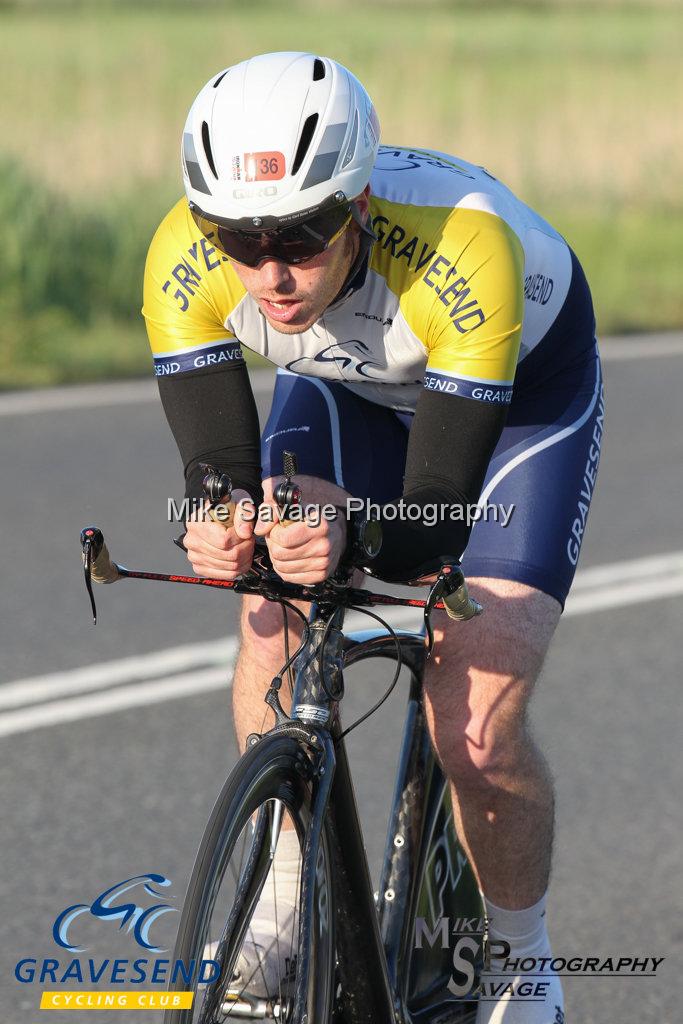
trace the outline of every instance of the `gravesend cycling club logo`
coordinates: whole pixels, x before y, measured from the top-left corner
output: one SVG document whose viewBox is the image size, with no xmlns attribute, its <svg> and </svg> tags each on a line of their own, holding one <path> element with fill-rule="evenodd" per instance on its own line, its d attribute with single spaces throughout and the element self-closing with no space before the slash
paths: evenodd
<svg viewBox="0 0 683 1024">
<path fill-rule="evenodd" d="M 25 956 L 16 963 L 14 973 L 16 981 L 26 986 L 68 986 L 68 988 L 42 990 L 40 1009 L 82 1010 L 87 1009 L 113 1009 L 178 1010 L 191 1008 L 196 985 L 214 982 L 221 976 L 220 963 L 210 959 L 184 961 L 148 955 L 167 951 L 157 942 L 162 930 L 160 923 L 167 915 L 177 913 L 179 908 L 171 905 L 172 895 L 166 891 L 173 883 L 164 875 L 155 871 L 127 878 L 105 888 L 89 901 L 73 903 L 58 912 L 52 921 L 51 938 L 62 953 L 74 954 L 70 958 Z M 120 932 L 145 954 L 134 958 L 79 956 L 92 946 L 100 947 L 111 941 Z M 141 990 L 144 983 L 173 989 L 173 991 Z M 94 989 L 96 985 L 106 986 L 108 990 Z"/>
<path fill-rule="evenodd" d="M 146 909 L 133 902 L 117 903 L 118 897 L 140 887 L 148 894 L 154 897 L 162 897 L 152 885 L 166 887 L 172 884 L 165 876 L 158 874 L 149 874 L 130 878 L 114 885 L 96 897 L 91 904 L 77 904 L 67 907 L 57 917 L 53 926 L 53 937 L 56 943 L 72 952 L 84 952 L 87 947 L 80 947 L 69 941 L 69 934 L 75 921 L 88 914 L 105 922 L 118 922 L 121 930 L 127 925 L 127 930 L 132 933 L 137 944 L 152 952 L 162 952 L 161 948 L 150 943 L 150 930 L 153 922 L 161 916 L 171 912 L 177 912 L 177 908 L 165 903 L 152 905 Z"/>
</svg>

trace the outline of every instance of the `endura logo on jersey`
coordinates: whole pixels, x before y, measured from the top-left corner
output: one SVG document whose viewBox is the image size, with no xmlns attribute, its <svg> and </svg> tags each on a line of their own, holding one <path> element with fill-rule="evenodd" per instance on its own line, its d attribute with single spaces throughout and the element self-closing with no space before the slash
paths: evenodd
<svg viewBox="0 0 683 1024">
<path fill-rule="evenodd" d="M 302 356 L 286 364 L 286 368 L 294 373 L 317 375 L 320 371 L 320 364 L 328 363 L 338 365 L 346 378 L 355 375 L 368 379 L 382 379 L 382 366 L 366 357 L 372 352 L 367 344 L 356 339 L 342 343 L 335 343 L 311 356 Z M 378 373 L 368 372 L 373 368 L 378 369 Z"/>
<path fill-rule="evenodd" d="M 393 323 L 393 318 L 391 317 L 384 318 L 375 314 L 370 314 L 363 312 L 355 312 L 354 316 L 378 322 L 383 326 L 391 326 Z"/>
</svg>

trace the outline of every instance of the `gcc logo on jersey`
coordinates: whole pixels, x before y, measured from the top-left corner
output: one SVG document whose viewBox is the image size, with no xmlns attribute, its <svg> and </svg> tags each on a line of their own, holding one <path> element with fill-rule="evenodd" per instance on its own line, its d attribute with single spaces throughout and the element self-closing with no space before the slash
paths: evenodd
<svg viewBox="0 0 683 1024">
<path fill-rule="evenodd" d="M 152 883 L 162 887 L 171 886 L 171 881 L 161 874 L 151 874 L 135 876 L 113 885 L 95 898 L 91 904 L 78 904 L 67 907 L 56 918 L 53 927 L 53 938 L 57 944 L 72 952 L 83 952 L 87 947 L 74 945 L 72 938 L 76 922 L 86 914 L 108 923 L 118 922 L 119 929 L 123 929 L 125 924 L 139 946 L 152 952 L 162 952 L 161 948 L 154 945 L 150 939 L 150 930 L 153 922 L 166 913 L 177 912 L 177 908 L 160 902 L 146 908 L 135 902 L 118 902 L 119 898 L 135 889 L 139 889 L 151 896 L 162 899 L 162 895 L 152 887 Z"/>
<path fill-rule="evenodd" d="M 293 360 L 286 364 L 286 368 L 291 371 L 302 374 L 320 372 L 319 368 L 320 364 L 330 364 L 337 367 L 341 372 L 344 379 L 352 379 L 356 376 L 372 379 L 381 379 L 381 373 L 377 375 L 371 372 L 373 368 L 381 370 L 380 364 L 367 357 L 373 355 L 371 348 L 363 341 L 356 339 L 351 339 L 342 343 L 334 343 L 311 356 L 303 356 Z"/>
</svg>

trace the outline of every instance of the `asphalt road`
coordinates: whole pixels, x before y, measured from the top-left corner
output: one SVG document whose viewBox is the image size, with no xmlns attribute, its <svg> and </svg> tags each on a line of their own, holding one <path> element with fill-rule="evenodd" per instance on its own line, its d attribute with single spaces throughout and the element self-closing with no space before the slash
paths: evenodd
<svg viewBox="0 0 683 1024">
<path fill-rule="evenodd" d="M 680 707 L 682 595 L 565 617 L 560 625 L 534 701 L 534 722 L 557 779 L 558 825 L 549 918 L 556 956 L 667 957 L 654 978 L 575 979 L 566 981 L 567 1020 L 584 1024 L 673 1024 L 680 1019 L 678 986 L 683 940 L 680 913 L 681 792 Z M 182 554 L 171 545 L 166 499 L 181 492 L 179 461 L 158 402 L 141 399 L 109 406 L 104 398 L 89 406 L 0 415 L 0 462 L 3 484 L 3 586 L 0 592 L 3 683 L 235 634 L 236 600 L 209 590 L 132 582 L 98 591 L 100 624 L 92 628 L 79 562 L 78 530 L 93 520 L 105 529 L 114 557 L 131 566 L 169 571 L 184 570 Z M 237 751 L 231 735 L 228 688 L 4 736 L 0 749 L 1 839 L 0 988 L 4 1022 L 30 1024 L 39 1019 L 39 986 L 15 982 L 13 967 L 20 958 L 57 956 L 50 929 L 57 913 L 69 904 L 85 901 L 120 879 L 154 870 L 168 876 L 180 901 L 205 820 Z M 617 348 L 605 366 L 607 425 L 602 464 L 580 568 L 681 551 L 683 432 L 683 350 L 654 358 L 621 358 Z M 373 871 L 379 861 L 406 689 L 402 690 L 351 739 L 350 749 Z M 370 705 L 385 681 L 386 666 L 351 677 L 344 709 L 349 719 Z M 105 950 L 99 933 L 97 956 L 134 956 L 130 943 L 114 929 Z M 54 1014 L 53 1022 L 100 1020 L 99 1014 Z M 159 1020 L 159 1016 L 127 1013 L 126 1022 Z M 173 914 L 158 934 L 171 944 Z"/>
</svg>

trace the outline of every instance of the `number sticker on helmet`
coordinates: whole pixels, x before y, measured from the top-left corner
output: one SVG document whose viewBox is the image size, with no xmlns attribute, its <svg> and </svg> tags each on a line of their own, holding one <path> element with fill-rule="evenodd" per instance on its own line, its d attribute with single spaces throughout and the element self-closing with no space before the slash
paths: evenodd
<svg viewBox="0 0 683 1024">
<path fill-rule="evenodd" d="M 269 152 L 244 153 L 244 180 L 248 182 L 253 181 L 279 180 L 283 178 L 285 173 L 285 158 L 281 152 L 269 151 Z"/>
</svg>

